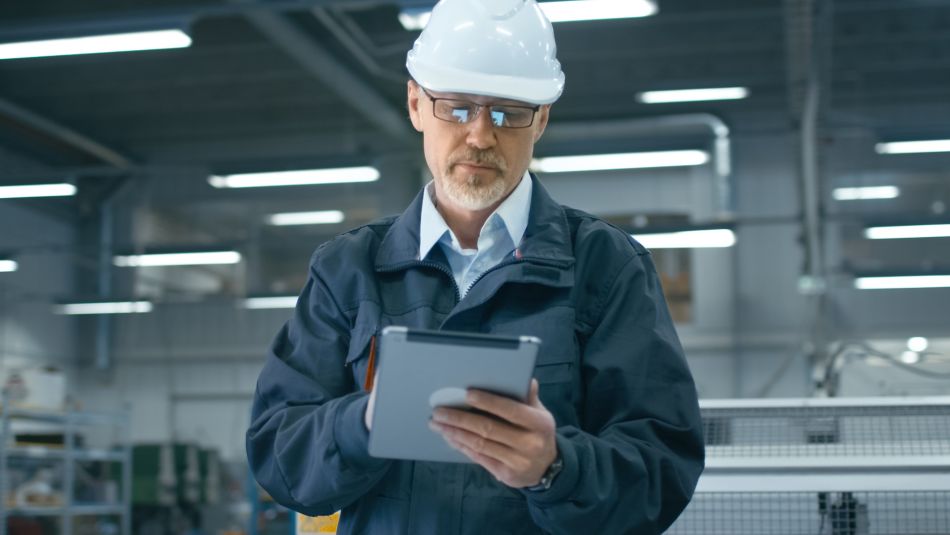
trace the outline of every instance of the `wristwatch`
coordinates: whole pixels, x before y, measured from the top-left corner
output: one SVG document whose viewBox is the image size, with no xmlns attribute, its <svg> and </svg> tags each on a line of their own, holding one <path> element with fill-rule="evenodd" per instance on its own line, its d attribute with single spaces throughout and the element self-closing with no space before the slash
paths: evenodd
<svg viewBox="0 0 950 535">
<path fill-rule="evenodd" d="M 562 470 L 564 465 L 562 456 L 558 455 L 556 459 L 550 465 L 542 476 L 539 482 L 535 485 L 524 488 L 528 491 L 533 492 L 548 490 L 556 477 Z"/>
</svg>

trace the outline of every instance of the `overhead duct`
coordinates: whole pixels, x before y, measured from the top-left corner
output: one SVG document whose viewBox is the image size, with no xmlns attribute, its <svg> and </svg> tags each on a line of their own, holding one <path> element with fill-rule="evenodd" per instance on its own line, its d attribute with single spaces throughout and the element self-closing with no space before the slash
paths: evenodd
<svg viewBox="0 0 950 535">
<path fill-rule="evenodd" d="M 615 139 L 635 136 L 654 135 L 661 131 L 676 131 L 700 128 L 707 129 L 713 136 L 713 147 L 712 162 L 715 175 L 716 204 L 721 218 L 730 218 L 734 211 L 732 176 L 730 129 L 721 119 L 714 115 L 705 113 L 697 113 L 646 118 L 556 123 L 551 123 L 544 132 L 544 142 L 556 143 L 580 140 L 598 140 Z"/>
</svg>

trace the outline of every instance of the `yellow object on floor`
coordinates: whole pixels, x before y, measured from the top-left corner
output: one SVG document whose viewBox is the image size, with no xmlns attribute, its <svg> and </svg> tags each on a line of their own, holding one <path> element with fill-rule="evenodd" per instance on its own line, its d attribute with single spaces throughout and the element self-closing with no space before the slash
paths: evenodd
<svg viewBox="0 0 950 535">
<path fill-rule="evenodd" d="M 337 528 L 341 512 L 337 512 L 332 515 L 327 516 L 311 517 L 298 513 L 296 517 L 296 535 L 323 534 L 336 534 Z"/>
</svg>

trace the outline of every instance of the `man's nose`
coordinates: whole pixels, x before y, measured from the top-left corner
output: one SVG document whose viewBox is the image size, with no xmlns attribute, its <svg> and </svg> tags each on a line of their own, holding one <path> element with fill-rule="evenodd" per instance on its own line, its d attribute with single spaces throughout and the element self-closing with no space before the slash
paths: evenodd
<svg viewBox="0 0 950 535">
<path fill-rule="evenodd" d="M 491 120 L 490 110 L 487 108 L 479 108 L 477 115 L 468 125 L 468 133 L 466 141 L 471 146 L 480 149 L 485 149 L 495 146 L 497 140 L 495 134 L 495 129 Z"/>
</svg>

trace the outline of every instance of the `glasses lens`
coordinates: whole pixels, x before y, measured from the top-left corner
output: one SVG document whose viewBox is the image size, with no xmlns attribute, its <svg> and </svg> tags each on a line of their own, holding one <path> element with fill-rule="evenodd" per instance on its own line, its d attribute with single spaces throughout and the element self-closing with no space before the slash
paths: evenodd
<svg viewBox="0 0 950 535">
<path fill-rule="evenodd" d="M 493 122 L 496 126 L 512 128 L 522 128 L 530 125 L 533 120 L 534 113 L 534 109 L 530 108 L 514 106 L 492 106 L 491 113 Z"/>
<path fill-rule="evenodd" d="M 435 101 L 435 114 L 437 118 L 451 122 L 462 124 L 467 123 L 473 119 L 475 115 L 475 105 L 464 101 L 444 100 L 440 99 Z"/>
<path fill-rule="evenodd" d="M 440 119 L 457 124 L 466 124 L 474 120 L 480 109 L 479 105 L 469 101 L 433 98 L 435 116 Z M 494 126 L 505 128 L 521 128 L 530 126 L 533 121 L 535 110 L 529 107 L 497 105 L 488 107 L 487 111 Z"/>
</svg>

